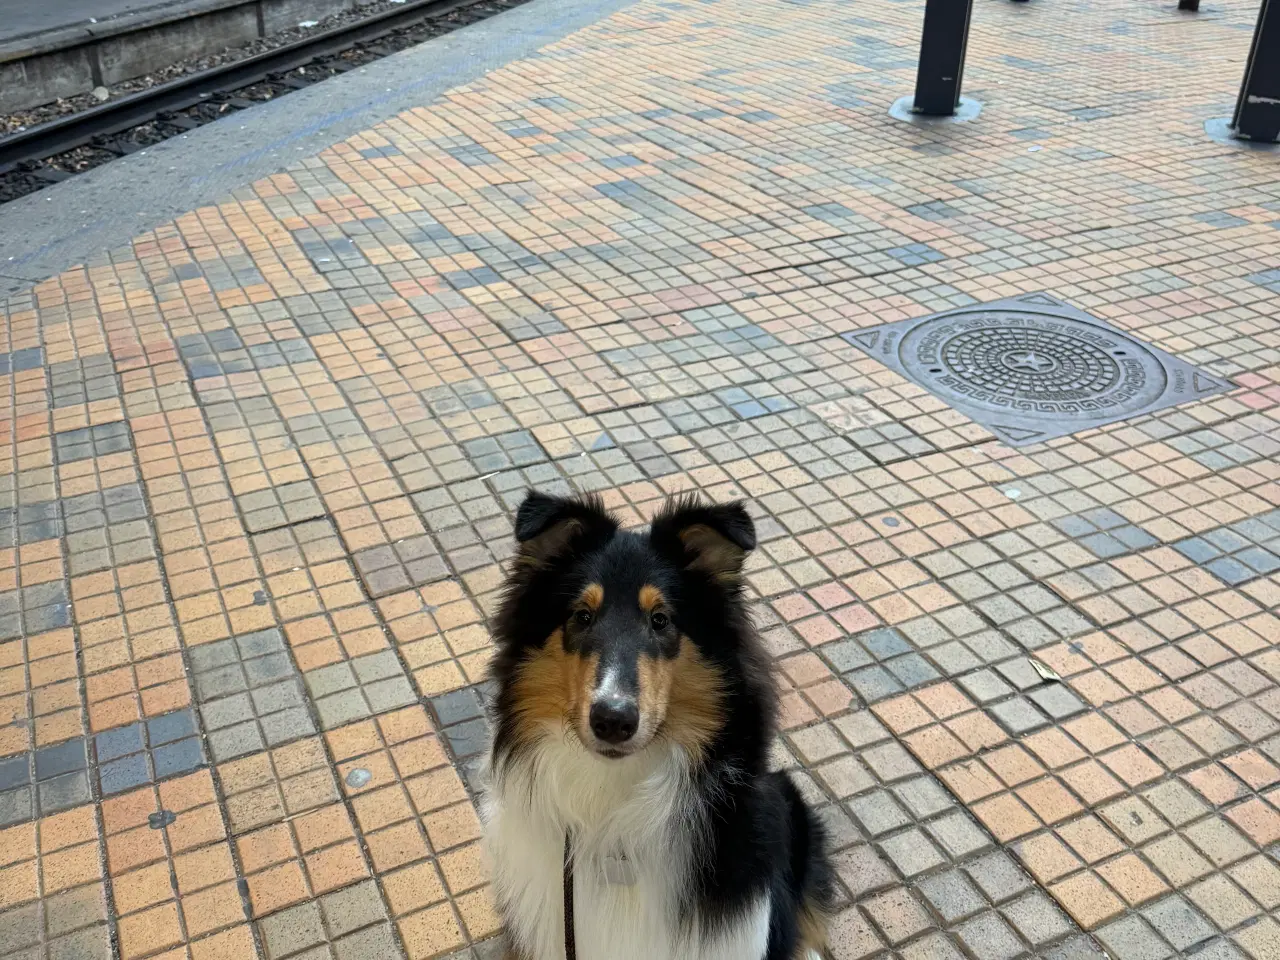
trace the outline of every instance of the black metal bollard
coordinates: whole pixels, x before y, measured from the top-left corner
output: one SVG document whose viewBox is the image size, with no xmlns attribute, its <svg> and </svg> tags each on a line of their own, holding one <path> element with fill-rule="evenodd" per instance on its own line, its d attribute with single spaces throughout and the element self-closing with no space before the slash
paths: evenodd
<svg viewBox="0 0 1280 960">
<path fill-rule="evenodd" d="M 1179 0 L 1178 7 L 1179 10 L 1195 12 L 1199 10 L 1199 6 L 1200 0 Z"/>
<path fill-rule="evenodd" d="M 959 101 L 972 4 L 972 0 L 926 0 L 926 5 L 915 95 L 912 109 L 914 113 L 930 116 L 950 116 L 955 114 Z"/>
<path fill-rule="evenodd" d="M 1261 6 L 1242 85 L 1231 125 L 1236 137 L 1256 142 L 1280 142 L 1280 0 L 1262 0 Z"/>
</svg>

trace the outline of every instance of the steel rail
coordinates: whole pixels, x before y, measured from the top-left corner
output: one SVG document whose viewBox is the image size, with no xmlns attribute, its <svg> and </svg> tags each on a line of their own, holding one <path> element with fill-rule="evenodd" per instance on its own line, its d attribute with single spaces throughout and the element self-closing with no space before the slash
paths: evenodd
<svg viewBox="0 0 1280 960">
<path fill-rule="evenodd" d="M 379 38 L 400 29 L 474 4 L 478 0 L 409 0 L 404 5 L 262 53 L 184 77 L 0 138 L 0 174 L 9 173 L 21 163 L 42 161 L 86 145 L 100 137 L 107 137 L 159 119 L 159 115 L 210 102 L 211 98 L 268 80 L 273 75 L 289 72 L 322 57 L 340 53 L 360 43 Z"/>
</svg>

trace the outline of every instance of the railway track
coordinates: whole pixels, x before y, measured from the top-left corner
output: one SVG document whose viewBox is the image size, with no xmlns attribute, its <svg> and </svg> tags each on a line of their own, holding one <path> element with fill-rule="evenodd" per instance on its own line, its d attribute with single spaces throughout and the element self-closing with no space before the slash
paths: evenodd
<svg viewBox="0 0 1280 960">
<path fill-rule="evenodd" d="M 179 78 L 0 138 L 0 203 L 7 202 L 105 163 L 214 121 L 232 112 L 275 98 L 527 2 L 523 0 L 408 0 L 402 5 L 262 53 Z"/>
</svg>

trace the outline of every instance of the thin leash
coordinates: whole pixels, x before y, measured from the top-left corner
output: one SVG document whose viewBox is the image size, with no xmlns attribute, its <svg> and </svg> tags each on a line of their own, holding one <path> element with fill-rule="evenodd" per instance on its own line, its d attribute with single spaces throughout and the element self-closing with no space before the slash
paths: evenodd
<svg viewBox="0 0 1280 960">
<path fill-rule="evenodd" d="M 563 865 L 563 890 L 565 934 L 565 950 L 566 960 L 576 960 L 576 944 L 574 914 L 574 885 L 573 862 L 571 851 L 571 835 L 566 831 L 565 839 Z"/>
</svg>

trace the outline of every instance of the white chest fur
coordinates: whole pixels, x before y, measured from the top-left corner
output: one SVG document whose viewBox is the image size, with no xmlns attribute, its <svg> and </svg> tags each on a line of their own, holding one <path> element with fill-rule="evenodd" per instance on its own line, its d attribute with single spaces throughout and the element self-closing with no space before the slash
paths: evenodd
<svg viewBox="0 0 1280 960">
<path fill-rule="evenodd" d="M 565 830 L 572 830 L 575 842 L 574 913 L 578 960 L 763 960 L 767 948 L 770 908 L 767 896 L 753 904 L 733 923 L 707 937 L 697 923 L 681 923 L 678 908 L 688 871 L 690 802 L 683 755 L 665 747 L 615 762 L 596 757 L 576 743 L 555 740 L 493 781 L 481 805 L 486 837 L 494 867 L 495 891 L 514 939 L 529 960 L 564 960 L 563 857 Z M 628 858 L 620 874 L 618 856 Z"/>
</svg>

